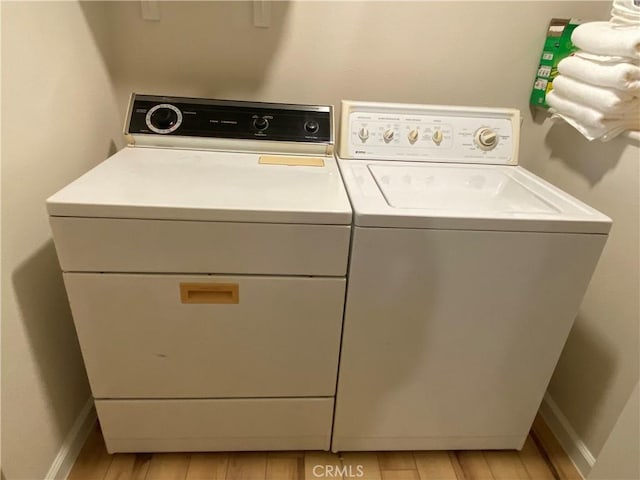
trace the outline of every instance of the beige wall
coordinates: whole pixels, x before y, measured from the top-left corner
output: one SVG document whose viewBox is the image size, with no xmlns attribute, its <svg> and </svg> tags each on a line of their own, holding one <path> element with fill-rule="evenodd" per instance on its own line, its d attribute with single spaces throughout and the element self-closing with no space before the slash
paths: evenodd
<svg viewBox="0 0 640 480">
<path fill-rule="evenodd" d="M 161 22 L 142 21 L 138 2 L 116 2 L 112 5 L 113 69 L 120 109 L 124 113 L 128 96 L 133 91 L 149 93 L 252 99 L 270 101 L 330 103 L 338 106 L 341 99 L 376 100 L 518 107 L 525 113 L 522 155 L 524 164 L 537 160 L 546 129 L 532 124 L 528 111 L 528 98 L 550 17 L 597 19 L 607 18 L 610 3 L 604 2 L 517 1 L 513 2 L 395 2 L 272 2 L 272 27 L 266 29 L 253 27 L 251 2 L 160 2 Z"/>
<path fill-rule="evenodd" d="M 106 157 L 111 149 L 111 138 L 118 136 L 121 122 L 115 107 L 107 72 L 94 42 L 94 34 L 88 28 L 85 13 L 77 3 L 2 3 L 2 378 L 2 468 L 7 480 L 41 480 L 50 467 L 73 423 L 90 394 L 49 229 L 44 202 L 49 195 Z M 97 5 L 90 8 L 90 15 L 104 6 Z"/>
<path fill-rule="evenodd" d="M 37 131 L 37 142 L 26 134 L 27 124 L 12 125 L 11 143 L 2 148 L 13 155 L 4 171 L 3 204 L 20 205 L 3 217 L 3 225 L 13 225 L 10 235 L 3 229 L 3 252 L 8 264 L 2 280 L 14 290 L 20 271 L 46 271 L 45 281 L 55 285 L 56 319 L 62 323 L 62 344 L 74 343 L 50 244 L 42 201 L 48 194 L 106 155 L 110 137 L 122 142 L 116 132 L 130 92 L 337 104 L 342 98 L 470 105 L 506 106 L 520 108 L 524 116 L 521 163 L 612 216 L 616 225 L 550 389 L 553 397 L 592 452 L 597 455 L 637 380 L 637 336 L 630 335 L 637 326 L 637 277 L 631 268 L 637 264 L 638 194 L 637 146 L 626 138 L 606 144 L 588 144 L 566 126 L 534 122 L 528 108 L 528 98 L 548 20 L 553 17 L 579 17 L 589 20 L 607 19 L 609 2 L 277 2 L 273 4 L 271 29 L 253 28 L 251 2 L 160 2 L 161 22 L 142 21 L 139 2 L 117 2 L 79 7 L 75 4 L 5 6 L 3 38 L 15 39 L 3 60 L 3 70 L 11 64 L 10 87 L 18 93 L 3 103 L 3 111 L 16 111 L 35 92 L 37 103 L 44 106 L 39 122 L 53 127 L 48 131 Z M 13 429 L 24 438 L 38 443 L 39 458 L 48 460 L 86 393 L 75 343 L 53 369 L 41 360 L 61 353 L 46 340 L 52 327 L 27 317 L 47 317 L 30 313 L 28 296 L 9 290 L 5 295 L 10 347 L 3 359 L 20 359 L 19 369 L 3 380 L 3 411 L 15 411 L 17 394 L 5 394 L 5 383 L 23 392 L 37 418 Z M 53 407 L 57 386 L 68 383 L 70 408 Z M 18 441 L 3 437 L 3 451 L 14 453 L 13 466 L 21 465 Z M 108 74 L 113 80 L 119 113 L 114 116 Z M 53 105 L 68 112 L 53 123 Z M 57 369 L 74 364 L 63 380 Z M 47 431 L 36 438 L 34 424 Z M 45 172 L 34 183 L 32 171 Z M 92 103 L 106 113 L 96 116 Z M 27 54 L 25 42 L 36 44 Z M 107 59 L 108 73 L 99 60 Z M 44 460 L 31 471 L 41 471 Z M 56 163 L 45 162 L 54 154 Z"/>
<path fill-rule="evenodd" d="M 588 480 L 634 480 L 640 478 L 640 436 L 638 430 L 640 423 L 640 402 L 639 383 L 636 383 L 635 387 L 605 444 L 594 467 L 589 474 Z"/>
<path fill-rule="evenodd" d="M 614 222 L 608 242 L 581 307 L 578 317 L 550 385 L 549 393 L 593 455 L 597 457 L 615 422 L 639 378 L 639 360 L 638 347 L 640 310 L 638 293 L 640 256 L 639 249 L 640 149 L 637 141 L 625 137 L 615 139 L 607 144 L 590 144 L 567 126 L 560 124 L 551 129 L 545 138 L 546 148 L 552 152 L 550 158 L 532 165 L 534 171 L 610 216 Z"/>
</svg>

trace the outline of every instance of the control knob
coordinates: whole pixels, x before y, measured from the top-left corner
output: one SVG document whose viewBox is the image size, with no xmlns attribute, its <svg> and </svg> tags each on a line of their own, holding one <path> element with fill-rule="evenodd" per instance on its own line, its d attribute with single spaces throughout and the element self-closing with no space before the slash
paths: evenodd
<svg viewBox="0 0 640 480">
<path fill-rule="evenodd" d="M 443 139 L 443 134 L 441 130 L 440 129 L 436 129 L 433 133 L 432 138 L 433 142 L 437 145 L 439 146 L 441 143 Z"/>
<path fill-rule="evenodd" d="M 418 140 L 419 136 L 419 131 L 416 129 L 414 129 L 410 131 L 408 135 L 408 139 L 411 144 L 413 144 Z"/>
<path fill-rule="evenodd" d="M 147 127 L 152 131 L 159 134 L 166 134 L 175 131 L 181 124 L 183 119 L 181 111 L 176 106 L 169 104 L 158 104 L 149 109 L 145 118 Z"/>
<path fill-rule="evenodd" d="M 485 150 L 492 150 L 497 145 L 498 141 L 498 135 L 496 131 L 487 127 L 485 127 L 480 129 L 476 132 L 475 139 L 476 144 L 480 149 Z"/>
<path fill-rule="evenodd" d="M 358 135 L 358 136 L 363 143 L 369 138 L 369 131 L 367 128 L 363 127 L 359 130 Z"/>
<path fill-rule="evenodd" d="M 267 119 L 263 117 L 258 117 L 254 119 L 253 124 L 254 128 L 259 131 L 263 131 L 267 129 L 269 125 L 269 123 Z"/>
<path fill-rule="evenodd" d="M 304 124 L 304 128 L 307 133 L 314 134 L 318 132 L 319 130 L 319 124 L 317 121 L 313 120 L 309 120 Z"/>
<path fill-rule="evenodd" d="M 388 143 L 392 141 L 394 137 L 395 133 L 393 129 L 388 129 L 384 131 L 383 135 L 383 139 L 385 143 Z"/>
</svg>

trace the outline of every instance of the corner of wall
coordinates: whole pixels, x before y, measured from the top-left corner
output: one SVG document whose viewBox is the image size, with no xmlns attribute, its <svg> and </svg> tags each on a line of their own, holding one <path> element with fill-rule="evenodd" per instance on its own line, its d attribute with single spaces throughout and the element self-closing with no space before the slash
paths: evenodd
<svg viewBox="0 0 640 480">
<path fill-rule="evenodd" d="M 583 440 L 582 440 L 558 406 L 553 400 L 549 393 L 546 393 L 540 408 L 540 413 L 549 428 L 555 436 L 583 478 L 586 478 L 596 462 L 595 458 Z"/>
<path fill-rule="evenodd" d="M 92 396 L 87 401 L 84 406 L 62 444 L 50 468 L 45 477 L 45 480 L 63 480 L 67 478 L 88 436 L 96 422 L 97 417 Z"/>
</svg>

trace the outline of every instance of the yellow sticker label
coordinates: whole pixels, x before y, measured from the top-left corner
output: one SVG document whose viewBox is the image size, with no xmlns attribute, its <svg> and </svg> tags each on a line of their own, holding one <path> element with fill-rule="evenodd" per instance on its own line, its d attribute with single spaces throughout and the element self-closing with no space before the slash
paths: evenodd
<svg viewBox="0 0 640 480">
<path fill-rule="evenodd" d="M 272 165 L 304 166 L 324 167 L 324 160 L 319 157 L 284 156 L 279 156 L 263 155 L 259 157 L 259 164 Z"/>
</svg>

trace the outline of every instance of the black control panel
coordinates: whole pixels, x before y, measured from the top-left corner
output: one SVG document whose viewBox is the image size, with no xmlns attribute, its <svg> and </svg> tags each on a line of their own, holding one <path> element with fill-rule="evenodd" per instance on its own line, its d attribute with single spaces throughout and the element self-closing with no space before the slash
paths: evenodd
<svg viewBox="0 0 640 480">
<path fill-rule="evenodd" d="M 157 96 L 132 94 L 126 134 L 172 135 L 190 137 L 208 137 L 296 142 L 332 143 L 332 106 L 319 106 L 221 100 Z"/>
</svg>

